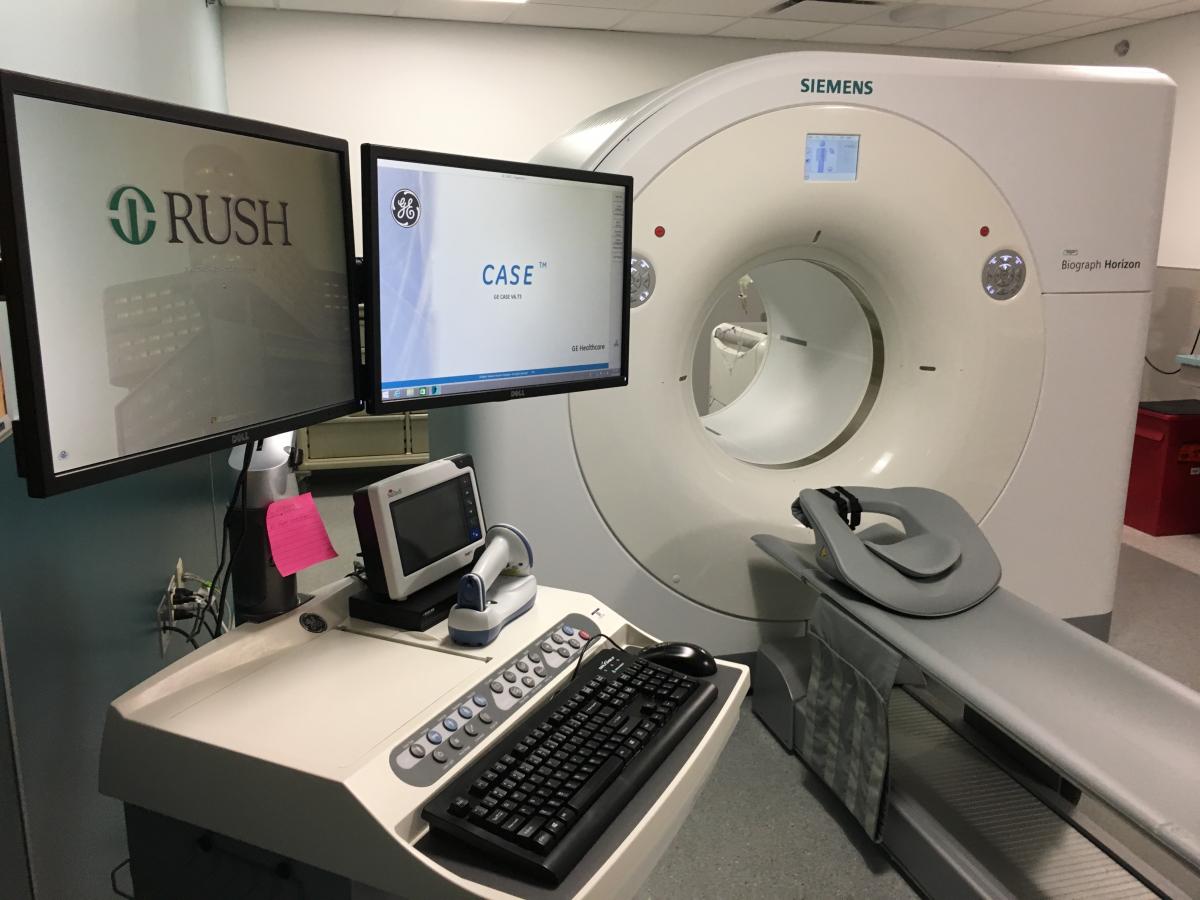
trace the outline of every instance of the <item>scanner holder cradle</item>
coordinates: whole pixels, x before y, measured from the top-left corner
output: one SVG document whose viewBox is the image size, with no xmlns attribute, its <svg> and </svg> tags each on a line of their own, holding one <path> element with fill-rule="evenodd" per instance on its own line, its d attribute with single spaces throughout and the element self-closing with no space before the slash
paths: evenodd
<svg viewBox="0 0 1200 900">
<path fill-rule="evenodd" d="M 529 542 L 521 532 L 511 525 L 497 524 L 488 528 L 485 548 L 470 571 L 460 578 L 456 603 L 448 618 L 449 635 L 455 643 L 472 646 L 484 646 L 494 641 L 506 625 L 531 609 L 536 599 L 537 583 L 532 571 L 533 557 Z"/>
</svg>

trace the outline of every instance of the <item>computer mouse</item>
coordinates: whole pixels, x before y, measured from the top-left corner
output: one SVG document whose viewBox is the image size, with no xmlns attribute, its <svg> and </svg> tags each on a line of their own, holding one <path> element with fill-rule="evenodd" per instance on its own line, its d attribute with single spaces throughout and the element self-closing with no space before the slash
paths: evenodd
<svg viewBox="0 0 1200 900">
<path fill-rule="evenodd" d="M 716 673 L 717 665 L 713 656 L 706 650 L 695 644 L 683 642 L 665 642 L 643 648 L 638 657 L 685 675 L 697 677 L 707 677 Z"/>
</svg>

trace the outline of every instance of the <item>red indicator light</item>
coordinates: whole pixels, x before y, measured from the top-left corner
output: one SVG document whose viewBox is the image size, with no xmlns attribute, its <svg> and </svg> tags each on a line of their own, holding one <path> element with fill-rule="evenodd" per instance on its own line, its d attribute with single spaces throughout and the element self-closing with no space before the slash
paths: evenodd
<svg viewBox="0 0 1200 900">
<path fill-rule="evenodd" d="M 663 226 L 660 225 L 655 227 L 654 232 L 655 236 L 661 238 L 665 236 L 666 230 Z"/>
<path fill-rule="evenodd" d="M 989 227 L 985 225 L 980 228 L 979 232 L 980 236 L 985 237 L 989 235 L 990 231 Z"/>
</svg>

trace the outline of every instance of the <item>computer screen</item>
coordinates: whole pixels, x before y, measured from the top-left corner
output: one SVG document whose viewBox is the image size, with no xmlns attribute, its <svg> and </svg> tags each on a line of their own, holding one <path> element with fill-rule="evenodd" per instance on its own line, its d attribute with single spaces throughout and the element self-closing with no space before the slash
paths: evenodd
<svg viewBox="0 0 1200 900">
<path fill-rule="evenodd" d="M 224 116 L 0 72 L 3 125 L 0 148 L 0 227 L 20 411 L 15 435 L 31 494 L 52 493 L 320 421 L 357 408 L 357 326 L 348 288 L 353 265 L 347 146 L 343 141 Z"/>
<path fill-rule="evenodd" d="M 625 176 L 363 145 L 364 249 L 368 266 L 368 407 L 374 412 L 398 411 L 627 384 L 632 179 Z"/>
</svg>

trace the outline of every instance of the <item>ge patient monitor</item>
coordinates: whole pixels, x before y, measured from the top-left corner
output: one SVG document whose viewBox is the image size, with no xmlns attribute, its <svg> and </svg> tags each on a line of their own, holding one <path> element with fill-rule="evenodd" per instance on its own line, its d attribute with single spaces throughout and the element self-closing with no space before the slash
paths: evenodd
<svg viewBox="0 0 1200 900">
<path fill-rule="evenodd" d="M 627 384 L 632 178 L 623 175 L 540 166 L 363 145 L 365 252 L 369 260 L 367 314 L 369 386 L 368 408 L 376 413 L 616 386 Z"/>
<path fill-rule="evenodd" d="M 3 292 L 8 300 L 20 417 L 15 430 L 19 459 L 32 496 L 42 496 L 310 424 L 356 409 L 357 311 L 349 301 L 348 278 L 353 262 L 347 145 L 344 141 L 225 116 L 0 71 L 0 246 L 4 251 Z"/>
<path fill-rule="evenodd" d="M 472 458 L 463 454 L 437 460 L 374 483 L 354 493 L 354 514 L 369 585 L 376 594 L 400 601 L 471 564 L 485 542 L 485 527 Z"/>
</svg>

